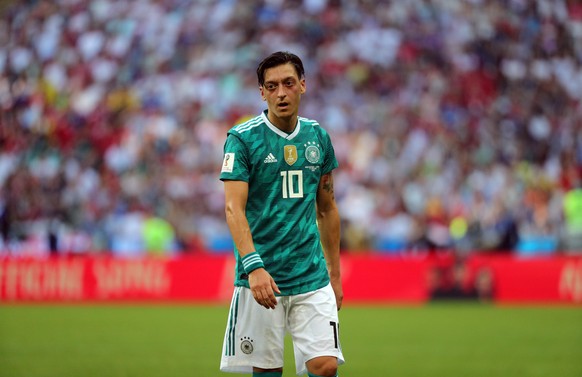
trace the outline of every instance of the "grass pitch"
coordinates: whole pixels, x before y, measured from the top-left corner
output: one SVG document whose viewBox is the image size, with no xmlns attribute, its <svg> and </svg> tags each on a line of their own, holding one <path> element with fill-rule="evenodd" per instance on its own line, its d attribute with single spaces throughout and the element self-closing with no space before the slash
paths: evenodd
<svg viewBox="0 0 582 377">
<path fill-rule="evenodd" d="M 447 303 L 417 307 L 395 306 L 345 306 L 340 313 L 342 347 L 348 363 L 340 367 L 340 376 L 362 377 L 367 376 L 432 377 L 479 376 L 514 377 L 582 377 L 582 309 L 574 307 L 519 307 Z M 230 376 L 217 371 L 227 313 L 227 306 L 169 305 L 1 305 L 0 310 L 0 377 L 131 377 L 188 376 L 197 377 Z M 287 340 L 285 377 L 295 376 L 291 342 Z"/>
</svg>

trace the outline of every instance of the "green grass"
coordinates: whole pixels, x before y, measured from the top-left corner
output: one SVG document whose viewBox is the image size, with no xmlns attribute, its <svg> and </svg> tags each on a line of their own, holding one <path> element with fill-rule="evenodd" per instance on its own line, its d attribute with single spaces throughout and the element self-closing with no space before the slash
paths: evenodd
<svg viewBox="0 0 582 377">
<path fill-rule="evenodd" d="M 448 303 L 417 307 L 395 306 L 347 306 L 340 312 L 342 345 L 348 363 L 339 368 L 341 377 L 388 376 L 411 377 L 446 377 L 463 376 L 582 377 L 582 309 L 574 307 L 515 307 Z M 130 377 L 189 376 L 196 377 L 229 376 L 218 371 L 220 352 L 227 311 L 225 306 L 92 305 L 2 305 L 0 309 L 0 377 Z M 285 376 L 295 376 L 290 342 L 287 340 Z"/>
</svg>

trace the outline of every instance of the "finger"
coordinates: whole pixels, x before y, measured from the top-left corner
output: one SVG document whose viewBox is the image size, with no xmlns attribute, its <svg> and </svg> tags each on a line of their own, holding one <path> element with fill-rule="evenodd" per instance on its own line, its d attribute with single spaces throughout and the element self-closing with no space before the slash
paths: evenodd
<svg viewBox="0 0 582 377">
<path fill-rule="evenodd" d="M 274 280 L 271 280 L 271 286 L 274 291 L 279 294 L 281 294 L 281 293 L 277 285 Z"/>
<path fill-rule="evenodd" d="M 268 293 L 266 290 L 257 290 L 255 295 L 253 295 L 255 299 L 256 302 L 267 309 L 274 309 L 274 308 L 276 304 L 276 299 L 274 305 Z"/>
<path fill-rule="evenodd" d="M 262 292 L 259 290 L 252 290 L 252 293 L 255 300 L 259 305 L 264 306 L 265 306 L 263 302 L 264 302 L 264 300 L 262 296 Z"/>
<path fill-rule="evenodd" d="M 271 292 L 265 300 L 265 304 L 271 309 L 273 309 L 276 307 L 277 303 L 276 297 Z"/>
<path fill-rule="evenodd" d="M 262 306 L 266 308 L 269 308 L 268 302 L 268 298 L 264 295 L 262 291 L 258 294 L 256 301 Z"/>
<path fill-rule="evenodd" d="M 263 300 L 257 297 L 255 299 L 256 303 L 260 305 L 260 306 L 264 306 L 263 301 Z"/>
<path fill-rule="evenodd" d="M 276 303 L 277 302 L 273 303 L 274 302 L 268 299 L 266 299 L 260 302 L 261 306 L 263 306 L 267 309 L 275 309 Z"/>
</svg>

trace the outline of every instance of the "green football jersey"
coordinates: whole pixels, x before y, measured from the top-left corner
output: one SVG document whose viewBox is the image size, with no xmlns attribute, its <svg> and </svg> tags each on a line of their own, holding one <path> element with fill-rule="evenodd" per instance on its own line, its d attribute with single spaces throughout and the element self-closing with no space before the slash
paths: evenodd
<svg viewBox="0 0 582 377">
<path fill-rule="evenodd" d="M 260 115 L 230 129 L 224 147 L 224 159 L 220 176 L 220 180 L 236 180 L 248 182 L 249 188 L 246 213 L 256 250 L 263 260 L 266 270 L 271 274 L 281 291 L 281 295 L 293 295 L 316 290 L 328 284 L 329 279 L 316 220 L 316 196 L 320 178 L 338 166 L 333 147 L 329 135 L 315 121 L 299 117 L 294 133 L 288 134 L 275 127 L 268 119 L 266 110 Z M 240 256 L 235 245 L 236 267 L 235 285 L 249 287 L 248 278 L 243 268 Z"/>
</svg>

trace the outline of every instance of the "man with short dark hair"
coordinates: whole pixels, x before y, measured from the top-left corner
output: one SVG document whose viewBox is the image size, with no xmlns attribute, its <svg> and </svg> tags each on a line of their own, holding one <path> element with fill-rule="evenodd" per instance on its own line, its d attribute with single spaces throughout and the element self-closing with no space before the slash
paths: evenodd
<svg viewBox="0 0 582 377">
<path fill-rule="evenodd" d="M 226 219 L 235 245 L 236 267 L 235 284 L 223 346 L 221 371 L 251 373 L 257 377 L 282 377 L 285 333 L 289 332 L 293 340 L 297 373 L 317 377 L 336 377 L 338 365 L 344 362 L 339 340 L 338 311 L 341 307 L 343 296 L 339 265 L 340 219 L 334 195 L 332 172 L 338 165 L 329 135 L 316 121 L 297 116 L 300 100 L 306 89 L 303 63 L 300 58 L 290 52 L 276 52 L 264 59 L 256 69 L 262 99 L 267 102 L 267 111 L 230 129 L 226 139 L 220 179 L 224 181 Z"/>
</svg>

